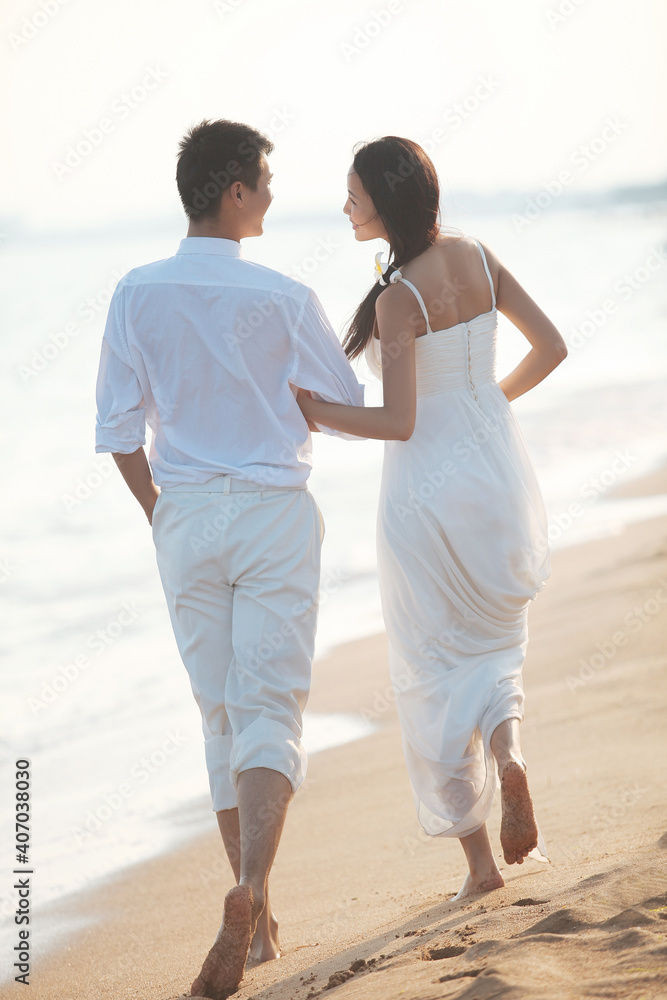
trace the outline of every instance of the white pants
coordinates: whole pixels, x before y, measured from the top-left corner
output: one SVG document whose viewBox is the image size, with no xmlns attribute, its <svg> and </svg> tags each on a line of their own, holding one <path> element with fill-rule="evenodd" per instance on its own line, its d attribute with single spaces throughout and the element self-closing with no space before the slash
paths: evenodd
<svg viewBox="0 0 667 1000">
<path fill-rule="evenodd" d="M 220 476 L 205 484 L 184 484 L 161 491 L 153 515 L 153 532 L 159 570 L 178 647 L 201 713 L 213 810 L 233 809 L 237 804 L 236 784 L 240 771 L 264 766 L 286 775 L 295 792 L 305 777 L 307 759 L 301 743 L 303 709 L 308 697 L 317 618 L 322 525 L 320 512 L 309 490 L 270 488 Z"/>
</svg>

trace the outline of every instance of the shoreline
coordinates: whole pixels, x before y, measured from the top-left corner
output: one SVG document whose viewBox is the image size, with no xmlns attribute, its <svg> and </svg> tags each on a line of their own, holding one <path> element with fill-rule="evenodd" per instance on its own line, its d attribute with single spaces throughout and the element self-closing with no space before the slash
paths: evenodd
<svg viewBox="0 0 667 1000">
<path fill-rule="evenodd" d="M 607 495 L 612 499 L 633 499 L 637 498 L 663 495 L 667 494 L 667 464 L 661 463 L 644 474 L 613 487 Z"/>
<path fill-rule="evenodd" d="M 529 611 L 530 640 L 524 674 L 526 717 L 522 731 L 536 811 L 553 864 L 501 867 L 507 886 L 474 902 L 451 903 L 447 897 L 458 890 L 466 870 L 460 845 L 420 834 L 414 813 L 386 665 L 386 638 L 380 634 L 343 644 L 315 663 L 309 710 L 316 712 L 366 712 L 378 726 L 377 732 L 312 756 L 305 784 L 291 806 L 272 878 L 272 903 L 281 923 L 284 958 L 248 971 L 238 993 L 239 1000 L 304 998 L 325 987 L 329 976 L 363 957 L 367 963 L 337 989 L 340 997 L 366 996 L 386 1000 L 419 983 L 428 991 L 436 973 L 460 972 L 464 956 L 424 960 L 422 950 L 437 938 L 454 945 L 459 921 L 466 957 L 471 950 L 462 925 L 474 919 L 477 951 L 469 955 L 478 965 L 504 969 L 499 939 L 522 933 L 537 915 L 530 906 L 514 907 L 521 895 L 545 900 L 539 917 L 588 905 L 591 918 L 557 941 L 563 963 L 580 962 L 585 934 L 602 934 L 592 917 L 606 912 L 598 891 L 582 902 L 580 885 L 620 881 L 613 892 L 632 909 L 667 886 L 667 854 L 655 849 L 667 826 L 659 810 L 666 788 L 659 764 L 667 747 L 660 721 L 667 699 L 659 684 L 665 663 L 667 603 L 658 597 L 667 583 L 667 517 L 633 523 L 618 535 L 559 549 L 552 556 L 552 578 Z M 212 813 L 210 830 L 175 849 L 126 869 L 104 882 L 48 905 L 34 917 L 35 960 L 30 976 L 33 1000 L 83 1000 L 95 982 L 95 997 L 171 998 L 187 991 L 216 932 L 224 893 L 233 884 Z M 636 481 L 635 488 L 667 491 L 667 468 Z M 63 922 L 72 929 L 47 952 L 44 927 Z M 495 852 L 499 854 L 497 804 L 489 825 Z M 634 879 L 617 874 L 630 864 L 641 874 Z M 643 936 L 650 936 L 652 915 L 646 910 Z M 647 957 L 634 955 L 635 966 L 651 966 Z M 658 996 L 645 984 L 645 996 Z"/>
</svg>

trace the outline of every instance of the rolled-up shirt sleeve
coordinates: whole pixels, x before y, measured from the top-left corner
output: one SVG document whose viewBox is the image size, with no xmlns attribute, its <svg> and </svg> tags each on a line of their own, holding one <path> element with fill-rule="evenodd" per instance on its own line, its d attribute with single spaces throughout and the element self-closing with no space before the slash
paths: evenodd
<svg viewBox="0 0 667 1000">
<path fill-rule="evenodd" d="M 133 453 L 146 442 L 146 410 L 141 386 L 132 365 L 121 323 L 121 291 L 117 288 L 111 301 L 102 344 L 96 391 L 97 413 L 95 435 L 95 452 Z"/>
<path fill-rule="evenodd" d="M 294 385 L 311 392 L 314 398 L 322 401 L 357 406 L 364 406 L 364 387 L 358 381 L 338 339 L 315 293 L 310 289 L 296 333 L 296 348 L 297 356 L 291 380 Z M 342 432 L 317 424 L 318 428 L 325 433 L 359 441 L 357 436 Z"/>
</svg>

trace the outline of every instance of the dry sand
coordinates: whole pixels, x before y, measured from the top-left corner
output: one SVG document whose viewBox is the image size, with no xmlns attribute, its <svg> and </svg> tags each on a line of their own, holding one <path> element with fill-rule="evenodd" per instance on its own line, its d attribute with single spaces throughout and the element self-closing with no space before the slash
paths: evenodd
<svg viewBox="0 0 667 1000">
<path fill-rule="evenodd" d="M 551 580 L 531 608 L 529 652 L 525 669 L 526 717 L 522 730 L 531 791 L 552 864 L 505 865 L 498 840 L 500 809 L 497 802 L 489 826 L 506 887 L 471 901 L 451 902 L 466 873 L 459 842 L 421 835 L 415 817 L 386 670 L 386 640 L 381 635 L 344 646 L 316 665 L 310 708 L 319 711 L 364 711 L 375 716 L 377 731 L 368 738 L 313 756 L 305 785 L 293 801 L 272 878 L 272 903 L 280 922 L 283 958 L 247 971 L 237 1000 L 305 1000 L 314 996 L 381 1000 L 452 997 L 462 1000 L 497 998 L 666 998 L 667 992 L 667 823 L 666 796 L 667 518 L 634 525 L 619 536 L 555 553 Z M 232 884 L 212 812 L 210 832 L 180 850 L 136 867 L 96 891 L 72 897 L 47 913 L 49 922 L 75 918 L 88 923 L 52 955 L 34 959 L 29 991 L 12 983 L 5 994 L 39 1000 L 165 1000 L 187 994 L 218 929 L 223 897 Z M 635 489 L 666 490 L 666 472 Z"/>
</svg>

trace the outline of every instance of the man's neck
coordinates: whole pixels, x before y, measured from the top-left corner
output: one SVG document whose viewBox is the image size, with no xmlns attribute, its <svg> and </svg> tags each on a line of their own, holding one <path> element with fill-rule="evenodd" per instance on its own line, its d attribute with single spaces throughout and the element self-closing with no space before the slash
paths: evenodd
<svg viewBox="0 0 667 1000">
<path fill-rule="evenodd" d="M 231 240 L 235 242 L 240 242 L 241 236 L 238 232 L 231 227 L 227 227 L 213 224 L 206 225 L 202 223 L 197 223 L 190 221 L 186 237 L 197 237 L 218 238 Z"/>
</svg>

